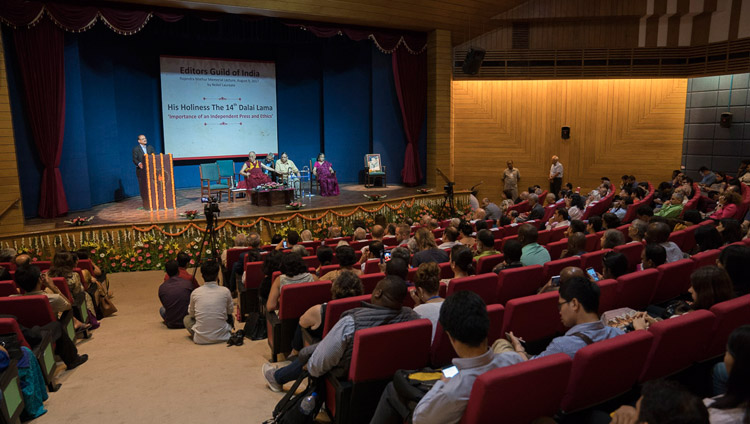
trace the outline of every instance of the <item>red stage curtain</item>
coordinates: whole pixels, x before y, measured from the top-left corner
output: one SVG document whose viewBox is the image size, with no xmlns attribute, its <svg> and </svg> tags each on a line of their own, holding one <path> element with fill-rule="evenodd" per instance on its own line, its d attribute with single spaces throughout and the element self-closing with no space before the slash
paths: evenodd
<svg viewBox="0 0 750 424">
<path fill-rule="evenodd" d="M 405 48 L 399 48 L 392 54 L 392 63 L 395 85 L 402 113 L 403 123 L 407 143 L 404 160 L 404 164 L 401 175 L 403 183 L 408 186 L 418 185 L 422 178 L 422 174 L 419 157 L 418 143 L 426 111 L 427 77 L 426 54 L 417 55 L 409 53 Z"/>
<path fill-rule="evenodd" d="M 287 22 L 286 25 L 294 27 L 298 27 L 309 31 L 316 36 L 322 38 L 329 38 L 338 35 L 344 35 L 354 41 L 359 41 L 371 39 L 380 50 L 385 53 L 392 53 L 402 44 L 409 51 L 416 54 L 423 53 L 426 47 L 426 35 L 422 33 L 412 33 L 401 31 L 397 32 L 381 29 L 335 25 L 336 24 L 292 22 Z"/>
<path fill-rule="evenodd" d="M 38 213 L 40 217 L 47 218 L 57 217 L 68 212 L 68 206 L 59 169 L 63 141 L 65 105 L 64 48 L 63 32 L 48 20 L 43 20 L 32 28 L 15 31 L 14 36 L 17 54 L 25 90 L 25 99 L 31 131 L 39 157 L 44 167 L 41 184 L 41 196 Z"/>
</svg>

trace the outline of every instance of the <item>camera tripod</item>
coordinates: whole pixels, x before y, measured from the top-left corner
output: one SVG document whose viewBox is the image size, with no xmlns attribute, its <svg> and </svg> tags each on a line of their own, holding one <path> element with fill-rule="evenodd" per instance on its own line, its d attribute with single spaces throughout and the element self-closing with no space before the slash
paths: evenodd
<svg viewBox="0 0 750 424">
<path fill-rule="evenodd" d="M 216 223 L 217 217 L 220 212 L 217 204 L 211 198 L 204 208 L 204 213 L 206 217 L 206 230 L 200 243 L 197 257 L 195 259 L 195 263 L 196 267 L 193 272 L 193 278 L 195 281 L 195 276 L 200 265 L 205 248 L 204 246 L 209 246 L 209 260 L 219 261 L 220 269 L 221 270 L 220 274 L 223 275 L 225 271 L 224 265 L 220 260 L 220 254 L 217 241 L 215 225 Z"/>
</svg>

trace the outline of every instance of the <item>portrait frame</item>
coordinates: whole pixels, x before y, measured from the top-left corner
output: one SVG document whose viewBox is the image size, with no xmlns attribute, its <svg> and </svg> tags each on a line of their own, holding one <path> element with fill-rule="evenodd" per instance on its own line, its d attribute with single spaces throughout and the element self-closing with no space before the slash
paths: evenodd
<svg viewBox="0 0 750 424">
<path fill-rule="evenodd" d="M 378 172 L 382 172 L 381 161 L 380 154 L 365 154 L 365 166 L 368 170 L 369 173 Z"/>
</svg>

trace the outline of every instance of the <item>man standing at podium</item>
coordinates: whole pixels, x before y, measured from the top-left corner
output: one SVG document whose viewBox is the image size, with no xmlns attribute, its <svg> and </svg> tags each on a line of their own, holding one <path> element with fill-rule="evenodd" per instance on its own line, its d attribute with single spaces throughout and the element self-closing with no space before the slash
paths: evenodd
<svg viewBox="0 0 750 424">
<path fill-rule="evenodd" d="M 132 155 L 133 162 L 136 167 L 136 174 L 138 181 L 140 194 L 142 198 L 144 209 L 148 207 L 148 195 L 147 178 L 144 161 L 144 155 L 156 153 L 153 146 L 147 145 L 147 140 L 145 135 L 140 134 L 137 139 L 138 145 L 133 148 Z"/>
</svg>

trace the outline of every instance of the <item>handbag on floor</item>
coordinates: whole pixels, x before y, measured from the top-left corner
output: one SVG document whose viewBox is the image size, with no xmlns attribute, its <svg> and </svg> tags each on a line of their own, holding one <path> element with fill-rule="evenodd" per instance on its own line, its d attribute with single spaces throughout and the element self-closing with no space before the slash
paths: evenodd
<svg viewBox="0 0 750 424">
<path fill-rule="evenodd" d="M 267 331 L 266 320 L 265 315 L 257 312 L 254 312 L 249 314 L 244 327 L 245 337 L 246 337 L 254 341 L 258 340 L 262 340 L 267 338 Z"/>
<path fill-rule="evenodd" d="M 102 318 L 111 316 L 118 310 L 111 300 L 112 296 L 108 292 L 101 283 L 95 280 L 92 280 L 92 284 L 96 286 L 95 301 L 99 309 Z"/>
<path fill-rule="evenodd" d="M 308 371 L 303 371 L 290 389 L 274 408 L 273 414 L 273 418 L 264 422 L 263 424 L 306 424 L 315 422 L 315 418 L 320 410 L 325 397 L 320 389 L 324 388 L 323 385 L 319 385 L 317 379 L 309 375 Z M 303 413 L 300 407 L 307 397 L 314 395 L 315 403 L 309 413 Z M 295 394 L 301 383 L 307 379 L 307 386 L 300 394 Z"/>
</svg>

